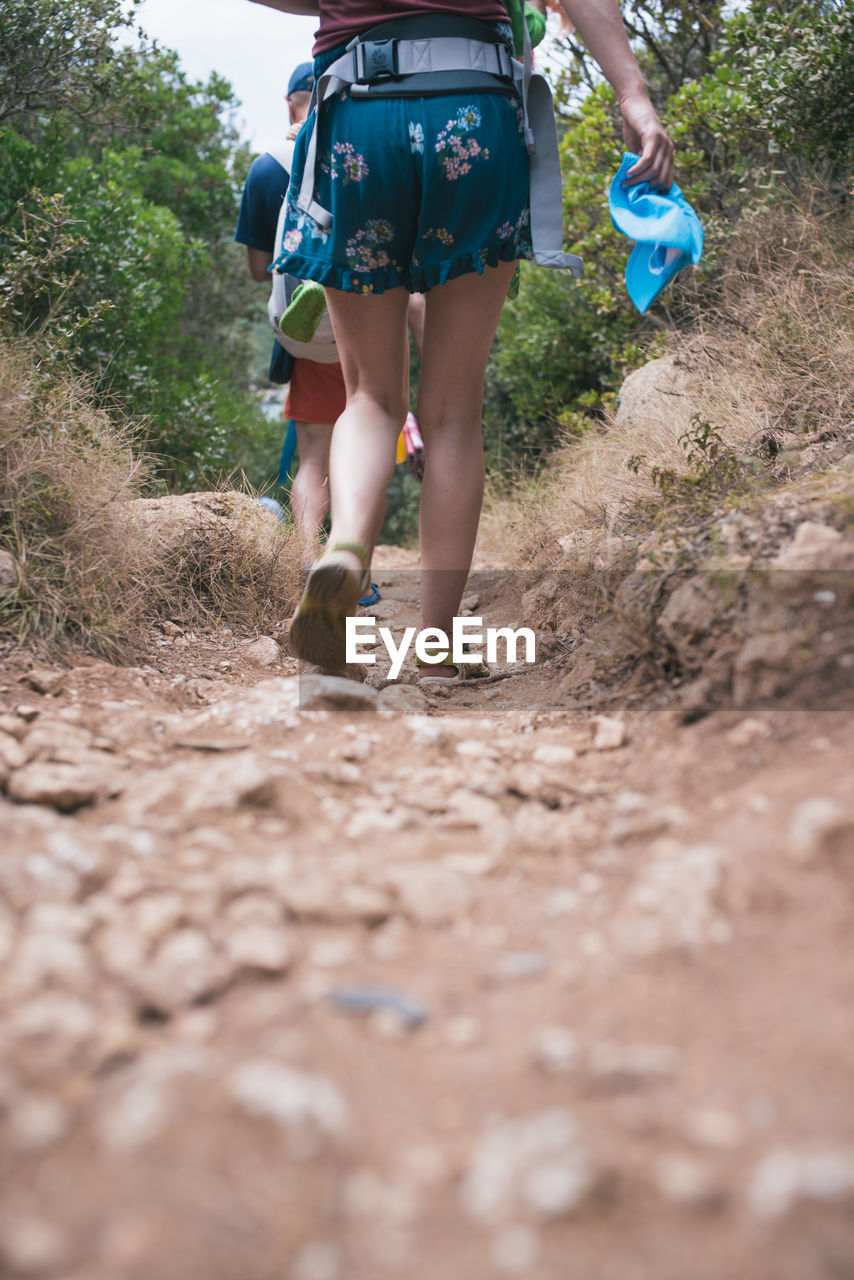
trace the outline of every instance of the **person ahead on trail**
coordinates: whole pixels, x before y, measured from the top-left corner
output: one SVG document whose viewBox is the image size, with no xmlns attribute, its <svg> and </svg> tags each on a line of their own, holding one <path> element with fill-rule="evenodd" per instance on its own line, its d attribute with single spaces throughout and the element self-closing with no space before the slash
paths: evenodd
<svg viewBox="0 0 854 1280">
<path fill-rule="evenodd" d="M 347 401 L 334 429 L 330 461 L 332 528 L 325 552 L 314 564 L 291 627 L 291 642 L 299 657 L 327 668 L 344 665 L 346 617 L 355 612 L 361 578 L 380 530 L 400 425 L 406 414 L 402 370 L 406 368 L 408 291 L 426 294 L 418 415 L 427 453 L 420 510 L 422 624 L 450 634 L 469 572 L 482 501 L 484 474 L 481 417 L 486 362 L 518 258 L 532 258 L 529 156 L 516 70 L 506 6 L 498 0 L 469 0 L 465 5 L 421 0 L 252 0 L 283 11 L 320 15 L 315 46 L 315 75 L 325 94 L 314 130 L 311 117 L 297 140 L 280 268 L 324 285 L 344 373 Z M 639 157 L 627 180 L 670 188 L 673 147 L 652 104 L 615 0 L 561 0 L 562 7 L 614 88 L 622 114 L 625 144 Z M 474 50 L 463 69 L 437 52 L 452 47 Z M 458 674 L 447 656 L 440 671 L 453 679 Z M 419 77 L 426 56 L 437 73 Z M 334 63 L 336 79 L 322 79 Z M 535 201 L 535 234 L 541 212 Z"/>
<path fill-rule="evenodd" d="M 329 506 L 328 471 L 332 426 L 345 407 L 346 398 L 341 364 L 292 358 L 276 343 L 270 377 L 277 381 L 289 381 L 285 418 L 294 421 L 300 464 L 291 486 L 290 501 L 294 516 L 308 546 L 314 546 Z M 286 94 L 290 123 L 282 148 L 259 156 L 253 163 L 245 183 L 235 240 L 246 246 L 249 272 L 256 281 L 270 285 L 270 268 L 276 253 L 275 238 L 280 209 L 288 186 L 294 141 L 307 114 L 314 81 L 312 63 L 305 62 L 293 69 Z M 292 365 L 290 376 L 277 377 L 277 366 L 286 361 Z"/>
</svg>

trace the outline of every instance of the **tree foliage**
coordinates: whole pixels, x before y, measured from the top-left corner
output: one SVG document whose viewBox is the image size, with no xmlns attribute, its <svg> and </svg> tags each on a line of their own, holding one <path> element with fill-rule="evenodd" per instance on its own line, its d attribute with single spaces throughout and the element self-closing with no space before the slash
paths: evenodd
<svg viewBox="0 0 854 1280">
<path fill-rule="evenodd" d="M 677 181 L 705 224 L 705 248 L 702 266 L 678 277 L 645 317 L 638 316 L 626 294 L 622 275 L 631 245 L 611 227 L 606 191 L 622 155 L 619 115 L 612 92 L 572 34 L 556 41 L 553 68 L 562 127 L 560 146 L 564 186 L 565 242 L 585 259 L 586 275 L 579 281 L 527 267 L 520 302 L 505 308 L 488 374 L 489 439 L 516 443 L 517 453 L 535 458 L 560 435 L 561 427 L 616 388 L 627 370 L 663 329 L 685 323 L 688 304 L 695 305 L 743 213 L 783 199 L 804 180 L 825 182 L 831 199 L 847 199 L 854 161 L 854 0 L 774 4 L 753 0 L 725 20 L 722 5 L 691 0 L 645 0 L 624 5 L 625 22 L 657 103 L 677 146 Z"/>
<path fill-rule="evenodd" d="M 7 0 L 0 21 L 0 65 L 3 75 L 0 120 L 0 164 L 5 178 L 0 197 L 0 320 L 8 332 L 28 333 L 36 341 L 41 361 L 64 360 L 85 374 L 101 403 L 119 403 L 132 418 L 144 423 L 149 445 L 164 457 L 160 475 L 171 484 L 196 483 L 204 471 L 253 467 L 258 459 L 255 438 L 270 450 L 263 471 L 271 471 L 275 461 L 271 430 L 249 398 L 250 323 L 257 309 L 257 295 L 240 250 L 232 242 L 240 189 L 250 158 L 230 121 L 235 105 L 230 86 L 217 75 L 204 84 L 188 81 L 175 54 L 141 39 L 137 47 L 119 46 L 115 33 L 133 19 L 111 0 Z"/>
</svg>

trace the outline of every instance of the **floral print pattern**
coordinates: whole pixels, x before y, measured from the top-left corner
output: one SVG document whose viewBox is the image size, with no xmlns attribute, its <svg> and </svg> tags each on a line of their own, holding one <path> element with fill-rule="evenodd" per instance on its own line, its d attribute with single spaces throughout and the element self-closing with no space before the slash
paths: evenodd
<svg viewBox="0 0 854 1280">
<path fill-rule="evenodd" d="M 302 133 L 296 150 L 281 263 L 290 263 L 290 272 L 358 294 L 380 293 L 399 285 L 421 292 L 460 275 L 518 257 L 531 257 L 526 206 L 529 161 L 518 131 L 521 121 L 517 103 L 509 97 L 471 92 L 451 98 L 353 100 L 346 94 L 327 104 L 314 190 L 316 203 L 333 216 L 324 229 L 296 205 L 307 141 Z"/>
<path fill-rule="evenodd" d="M 529 236 L 530 210 L 526 207 L 514 222 L 506 221 L 496 228 L 495 233 L 499 240 L 512 242 L 515 250 L 521 252 L 524 247 L 530 243 Z"/>
<path fill-rule="evenodd" d="M 448 181 L 455 181 L 472 170 L 472 160 L 489 158 L 489 150 L 481 144 L 474 135 L 474 131 L 481 126 L 481 114 L 476 106 L 470 105 L 459 109 L 455 118 L 449 121 L 437 136 L 434 149 L 440 163 L 440 170 Z"/>
<path fill-rule="evenodd" d="M 321 162 L 320 168 L 328 174 L 333 181 L 340 179 L 346 184 L 350 182 L 360 182 L 368 175 L 370 171 L 363 155 L 356 152 L 352 142 L 336 142 Z"/>
<path fill-rule="evenodd" d="M 353 271 L 370 271 L 397 265 L 383 246 L 393 240 L 395 233 L 393 225 L 387 219 L 371 219 L 346 242 L 345 253 L 348 265 Z"/>
</svg>

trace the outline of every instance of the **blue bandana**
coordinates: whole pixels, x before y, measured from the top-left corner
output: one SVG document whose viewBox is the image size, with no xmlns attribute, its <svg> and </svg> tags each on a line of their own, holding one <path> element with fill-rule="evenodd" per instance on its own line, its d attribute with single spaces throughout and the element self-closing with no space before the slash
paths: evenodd
<svg viewBox="0 0 854 1280">
<path fill-rule="evenodd" d="M 628 187 L 622 186 L 628 170 L 639 160 L 636 155 L 625 153 L 619 169 L 611 182 L 609 192 L 609 210 L 614 227 L 636 243 L 626 264 L 625 281 L 630 298 L 641 313 L 645 313 L 674 276 L 690 263 L 696 264 L 701 260 L 703 245 L 703 229 L 697 216 L 675 182 L 666 193 L 656 192 L 647 181 Z"/>
</svg>

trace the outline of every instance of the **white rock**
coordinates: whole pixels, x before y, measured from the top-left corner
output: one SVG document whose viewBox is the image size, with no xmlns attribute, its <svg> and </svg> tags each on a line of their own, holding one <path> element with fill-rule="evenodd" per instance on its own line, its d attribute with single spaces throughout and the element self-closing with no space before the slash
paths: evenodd
<svg viewBox="0 0 854 1280">
<path fill-rule="evenodd" d="M 498 859 L 494 853 L 480 853 L 450 852 L 443 855 L 441 864 L 452 871 L 468 876 L 479 877 L 487 875 L 497 866 Z"/>
<path fill-rule="evenodd" d="M 272 1119 L 288 1132 L 296 1146 L 298 1154 L 308 1157 L 317 1153 L 323 1139 L 340 1139 L 347 1133 L 350 1121 L 347 1103 L 337 1087 L 324 1076 L 303 1072 L 268 1060 L 249 1060 L 238 1067 L 231 1077 L 229 1090 L 240 1108 L 249 1115 L 263 1119 Z"/>
<path fill-rule="evenodd" d="M 531 757 L 534 762 L 548 766 L 561 767 L 574 763 L 578 754 L 572 746 L 560 744 L 542 744 L 534 749 Z"/>
<path fill-rule="evenodd" d="M 169 935 L 162 941 L 148 969 L 141 974 L 138 983 L 140 994 L 156 1008 L 168 1013 L 214 991 L 223 979 L 223 972 L 207 937 L 202 931 L 194 928 L 183 928 Z"/>
<path fill-rule="evenodd" d="M 325 709 L 357 711 L 376 710 L 380 694 L 370 686 L 337 676 L 309 675 L 300 677 L 299 688 L 299 705 L 300 711 Z"/>
<path fill-rule="evenodd" d="M 66 986 L 79 989 L 86 984 L 90 976 L 90 965 L 87 951 L 73 938 L 57 933 L 30 932 L 23 940 L 15 957 L 9 979 L 9 985 L 15 992 L 24 993 L 49 984 L 52 979 Z"/>
<path fill-rule="evenodd" d="M 578 1055 L 578 1046 L 575 1036 L 568 1028 L 561 1026 L 543 1027 L 537 1035 L 535 1050 L 535 1059 L 538 1065 L 550 1074 L 559 1075 L 568 1073 L 576 1063 Z"/>
<path fill-rule="evenodd" d="M 643 866 L 612 926 L 613 937 L 624 949 L 640 954 L 648 954 L 664 946 L 697 945 L 709 940 L 709 930 L 715 918 L 715 902 L 722 878 L 722 860 L 719 851 L 712 846 L 696 845 L 667 852 Z"/>
<path fill-rule="evenodd" d="M 407 820 L 407 813 L 402 809 L 394 809 L 388 812 L 380 806 L 363 808 L 352 817 L 345 829 L 345 834 L 348 839 L 356 840 L 365 835 L 376 832 L 389 832 L 399 830 L 404 826 Z"/>
<path fill-rule="evenodd" d="M 17 1007 L 12 1014 L 9 1025 L 12 1035 L 18 1039 L 54 1038 L 72 1045 L 78 1045 L 92 1036 L 96 1022 L 95 1013 L 91 1005 L 76 997 L 55 992 L 46 992 L 30 1001 Z"/>
<path fill-rule="evenodd" d="M 255 890 L 263 892 L 276 891 L 289 882 L 293 867 L 292 856 L 285 850 L 280 849 L 268 857 L 244 855 L 230 857 L 218 863 L 217 877 L 225 893 L 229 896 L 248 893 Z"/>
<path fill-rule="evenodd" d="M 73 938 L 80 938 L 88 931 L 90 919 L 87 909 L 76 904 L 64 902 L 42 902 L 34 905 L 29 914 L 27 923 L 30 930 L 35 933 L 52 934 L 61 934 Z"/>
<path fill-rule="evenodd" d="M 378 709 L 381 715 L 389 717 L 405 714 L 417 713 L 425 708 L 427 704 L 424 694 L 419 686 L 407 684 L 393 684 L 385 688 L 380 692 L 377 704 Z"/>
<path fill-rule="evenodd" d="M 854 1203 L 854 1148 L 833 1149 L 805 1154 L 790 1149 L 780 1148 L 763 1157 L 756 1169 L 748 1191 L 750 1204 L 757 1216 L 772 1219 L 782 1217 L 800 1200 Z"/>
<path fill-rule="evenodd" d="M 328 876 L 317 874 L 296 879 L 280 894 L 288 910 L 298 918 L 319 920 L 332 924 L 360 923 L 373 925 L 385 920 L 391 913 L 392 907 L 390 895 L 379 887 L 355 883 L 342 885 Z"/>
<path fill-rule="evenodd" d="M 687 1137 L 700 1145 L 722 1150 L 734 1149 L 744 1141 L 743 1124 L 730 1112 L 717 1107 L 705 1106 L 697 1109 L 686 1116 L 684 1129 Z"/>
<path fill-rule="evenodd" d="M 792 541 L 783 548 L 772 562 L 772 569 L 793 570 L 823 570 L 848 568 L 854 559 L 854 545 L 834 528 L 812 521 L 804 521 L 799 526 Z"/>
<path fill-rule="evenodd" d="M 242 656 L 254 665 L 262 667 L 272 667 L 280 664 L 282 657 L 282 652 L 277 642 L 271 636 L 262 636 L 247 644 L 242 650 Z"/>
<path fill-rule="evenodd" d="M 457 873 L 443 866 L 426 862 L 399 864 L 389 869 L 386 876 L 387 883 L 396 893 L 403 912 L 412 919 L 422 924 L 435 925 L 448 923 L 457 919 L 468 909 L 472 899 L 472 894 L 467 880 Z"/>
<path fill-rule="evenodd" d="M 280 926 L 282 921 L 282 907 L 277 898 L 258 892 L 249 892 L 230 901 L 225 908 L 225 918 L 230 925 L 260 924 L 275 927 Z"/>
<path fill-rule="evenodd" d="M 632 1044 L 622 1044 L 607 1040 L 596 1045 L 590 1051 L 588 1065 L 592 1078 L 611 1088 L 632 1088 L 654 1080 L 668 1079 L 678 1074 L 682 1064 L 681 1050 L 667 1045 L 638 1043 Z"/>
<path fill-rule="evenodd" d="M 543 907 L 545 916 L 553 918 L 575 913 L 579 908 L 581 901 L 580 896 L 576 891 L 569 889 L 560 889 L 552 892 L 547 898 Z"/>
<path fill-rule="evenodd" d="M 130 931 L 126 922 L 107 925 L 96 934 L 94 941 L 94 948 L 101 964 L 107 972 L 117 977 L 127 977 L 137 974 L 145 963 L 147 948 L 145 941 L 139 934 Z"/>
<path fill-rule="evenodd" d="M 483 1038 L 483 1028 L 481 1022 L 473 1016 L 461 1014 L 450 1018 L 445 1025 L 443 1035 L 445 1042 L 450 1046 L 456 1048 L 469 1048 L 476 1044 Z"/>
<path fill-rule="evenodd" d="M 790 819 L 788 834 L 788 852 L 793 860 L 800 863 L 808 863 L 822 854 L 830 851 L 838 844 L 844 843 L 854 849 L 854 812 L 845 808 L 836 800 L 825 797 L 813 797 L 798 804 Z"/>
<path fill-rule="evenodd" d="M 543 951 L 514 951 L 504 953 L 498 957 L 491 971 L 494 978 L 499 981 L 522 981 L 542 977 L 549 969 L 549 956 Z"/>
<path fill-rule="evenodd" d="M 70 868 L 85 879 L 98 879 L 104 872 L 105 862 L 103 853 L 97 843 L 97 838 L 94 833 L 79 830 L 75 833 L 68 829 L 69 819 L 62 819 L 62 824 L 50 831 L 46 838 L 46 846 L 52 858 L 59 864 Z"/>
<path fill-rule="evenodd" d="M 27 750 L 15 738 L 3 732 L 0 738 L 0 764 L 5 766 L 6 771 L 19 769 L 26 765 L 29 758 Z"/>
<path fill-rule="evenodd" d="M 723 1192 L 720 1181 L 713 1168 L 707 1162 L 679 1154 L 670 1154 L 659 1157 L 654 1168 L 654 1178 L 659 1191 L 663 1198 L 672 1203 L 688 1207 L 712 1207 L 721 1202 Z"/>
<path fill-rule="evenodd" d="M 593 744 L 594 750 L 605 751 L 621 748 L 626 742 L 628 737 L 626 724 L 622 719 L 600 715 L 593 718 L 595 729 Z"/>
<path fill-rule="evenodd" d="M 116 1098 L 100 1105 L 97 1120 L 98 1137 L 107 1148 L 115 1150 L 133 1150 L 154 1141 L 166 1128 L 168 1114 L 162 1088 L 158 1082 L 144 1078 L 135 1081 L 123 1090 Z"/>
<path fill-rule="evenodd" d="M 572 1152 L 555 1159 L 538 1164 L 528 1172 L 524 1180 L 524 1199 L 539 1218 L 548 1219 L 563 1217 L 575 1209 L 590 1189 L 591 1179 L 589 1164 L 585 1156 L 578 1152 Z"/>
<path fill-rule="evenodd" d="M 349 963 L 353 957 L 355 949 L 353 940 L 348 937 L 318 939 L 312 946 L 308 957 L 311 964 L 321 968 L 340 968 Z"/>
<path fill-rule="evenodd" d="M 747 717 L 727 732 L 726 739 L 729 744 L 735 747 L 746 747 L 756 742 L 770 737 L 772 731 L 767 723 L 754 717 Z"/>
<path fill-rule="evenodd" d="M 647 798 L 643 794 L 629 790 L 622 790 L 615 795 L 613 801 L 613 812 L 621 816 L 626 816 L 637 813 L 647 806 Z"/>
<path fill-rule="evenodd" d="M 225 947 L 228 959 L 234 967 L 274 974 L 282 974 L 292 963 L 292 950 L 283 929 L 261 924 L 248 924 L 231 932 L 226 936 Z"/>
<path fill-rule="evenodd" d="M 66 1260 L 68 1244 L 60 1228 L 47 1220 L 17 1208 L 0 1222 L 0 1258 L 14 1273 L 26 1276 L 56 1274 Z"/>
<path fill-rule="evenodd" d="M 57 1098 L 44 1094 L 27 1093 L 16 1097 L 9 1111 L 9 1123 L 14 1140 L 18 1146 L 33 1150 L 45 1148 L 60 1140 L 67 1132 L 69 1121 L 68 1111 Z"/>
<path fill-rule="evenodd" d="M 149 941 L 155 942 L 172 930 L 181 922 L 185 911 L 184 901 L 179 893 L 164 891 L 145 894 L 137 898 L 132 905 L 132 927 Z"/>
<path fill-rule="evenodd" d="M 412 744 L 416 746 L 438 746 L 444 744 L 448 738 L 448 730 L 440 719 L 422 715 L 412 715 L 406 717 L 405 723 L 410 732 Z"/>
<path fill-rule="evenodd" d="M 0 596 L 8 595 L 16 590 L 18 585 L 18 574 L 17 563 L 11 553 L 4 549 L 0 549 Z"/>
<path fill-rule="evenodd" d="M 242 806 L 265 807 L 275 800 L 279 775 L 259 752 L 247 751 L 230 758 L 206 759 L 202 767 L 198 761 L 180 761 L 137 777 L 127 788 L 122 803 L 129 825 L 140 826 L 155 820 L 165 825 L 181 828 L 190 823 L 214 820 L 225 811 L 232 811 Z"/>
<path fill-rule="evenodd" d="M 13 773 L 8 785 L 8 793 L 11 798 L 19 802 L 47 805 L 64 812 L 75 810 L 94 801 L 103 792 L 108 790 L 106 774 L 96 773 L 89 769 L 77 767 L 71 764 L 36 762 L 18 769 Z"/>
<path fill-rule="evenodd" d="M 594 1178 L 591 1162 L 578 1141 L 574 1120 L 565 1108 L 557 1107 L 514 1118 L 489 1129 L 479 1142 L 469 1169 L 462 1182 L 460 1193 L 463 1210 L 470 1217 L 484 1221 L 503 1221 L 525 1208 L 544 1218 L 563 1216 L 579 1206 L 592 1189 Z"/>
</svg>

